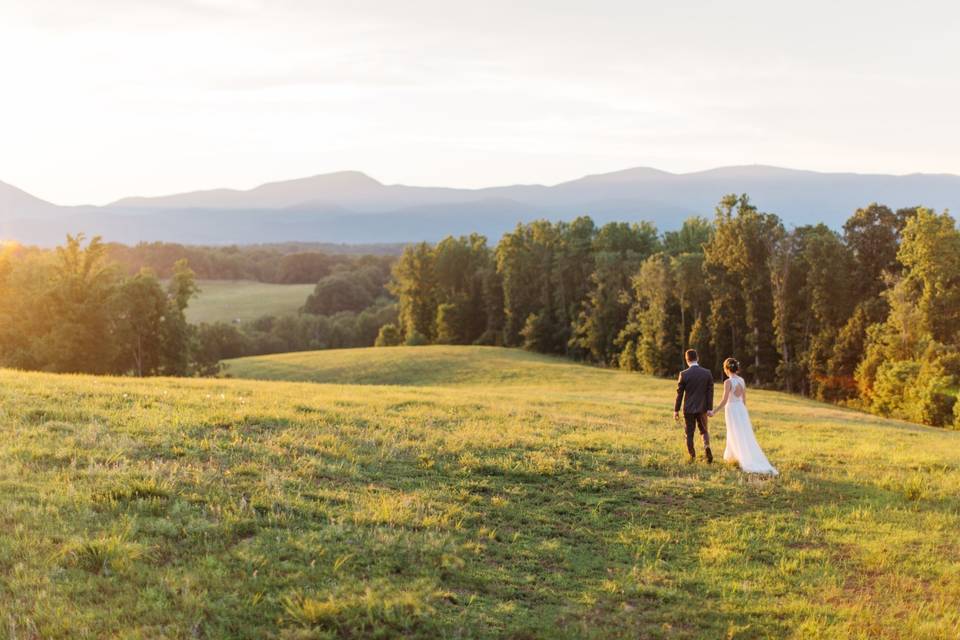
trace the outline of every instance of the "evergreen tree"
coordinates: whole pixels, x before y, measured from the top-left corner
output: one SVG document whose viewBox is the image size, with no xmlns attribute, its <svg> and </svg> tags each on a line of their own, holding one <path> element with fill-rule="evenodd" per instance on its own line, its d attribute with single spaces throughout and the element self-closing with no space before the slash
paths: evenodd
<svg viewBox="0 0 960 640">
<path fill-rule="evenodd" d="M 433 250 L 437 301 L 438 305 L 437 314 L 436 340 L 443 343 L 458 344 L 470 344 L 478 340 L 487 329 L 486 304 L 484 293 L 484 277 L 492 265 L 492 256 L 484 236 L 477 234 L 456 238 L 449 237 L 440 242 Z"/>
<path fill-rule="evenodd" d="M 634 303 L 630 309 L 629 321 L 619 336 L 621 345 L 633 341 L 636 346 L 636 358 L 638 369 L 644 373 L 661 376 L 668 375 L 676 370 L 681 357 L 679 334 L 677 329 L 679 310 L 674 291 L 673 274 L 669 257 L 660 252 L 646 260 L 633 280 Z"/>
</svg>

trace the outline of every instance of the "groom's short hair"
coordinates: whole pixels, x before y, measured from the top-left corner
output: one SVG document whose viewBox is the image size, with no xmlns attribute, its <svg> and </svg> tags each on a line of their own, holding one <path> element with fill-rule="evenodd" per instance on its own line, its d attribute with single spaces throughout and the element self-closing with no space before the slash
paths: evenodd
<svg viewBox="0 0 960 640">
<path fill-rule="evenodd" d="M 694 349 L 688 349 L 685 353 L 685 357 L 687 362 L 698 362 L 698 352 Z"/>
</svg>

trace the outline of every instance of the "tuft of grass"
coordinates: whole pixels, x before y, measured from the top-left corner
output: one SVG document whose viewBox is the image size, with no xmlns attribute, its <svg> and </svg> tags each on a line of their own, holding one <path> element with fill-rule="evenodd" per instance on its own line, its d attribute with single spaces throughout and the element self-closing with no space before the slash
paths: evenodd
<svg viewBox="0 0 960 640">
<path fill-rule="evenodd" d="M 65 555 L 72 565 L 93 574 L 109 576 L 117 572 L 129 570 L 144 554 L 142 547 L 136 543 L 128 541 L 125 535 L 110 535 L 76 542 L 66 548 Z"/>
<path fill-rule="evenodd" d="M 287 623 L 303 628 L 334 632 L 334 637 L 364 637 L 374 633 L 378 636 L 385 637 L 413 632 L 429 633 L 429 622 L 436 612 L 435 604 L 444 594 L 434 587 L 421 585 L 398 589 L 383 590 L 369 586 L 360 593 L 329 595 L 321 597 L 296 593 L 284 597 L 282 601 Z M 297 637 L 296 632 L 287 636 Z"/>
</svg>

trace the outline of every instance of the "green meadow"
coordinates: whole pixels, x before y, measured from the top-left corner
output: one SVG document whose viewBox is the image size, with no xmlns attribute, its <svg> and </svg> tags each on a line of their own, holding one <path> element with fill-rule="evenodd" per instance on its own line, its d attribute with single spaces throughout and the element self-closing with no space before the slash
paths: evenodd
<svg viewBox="0 0 960 640">
<path fill-rule="evenodd" d="M 203 322 L 228 322 L 253 320 L 265 315 L 282 315 L 296 313 L 303 305 L 314 289 L 314 285 L 292 284 L 276 284 L 247 281 L 201 280 L 197 282 L 201 292 L 191 301 L 186 313 L 188 321 L 195 324 Z"/>
<path fill-rule="evenodd" d="M 222 379 L 135 379 L 0 372 L 0 638 L 649 638 L 940 639 L 960 636 L 960 433 L 890 421 L 773 392 L 751 391 L 748 398 L 760 442 L 782 477 L 763 480 L 722 464 L 685 463 L 681 431 L 672 421 L 673 382 L 510 350 L 474 347 L 400 347 L 281 355 L 231 361 Z M 723 420 L 712 420 L 715 454 L 723 453 Z"/>
</svg>

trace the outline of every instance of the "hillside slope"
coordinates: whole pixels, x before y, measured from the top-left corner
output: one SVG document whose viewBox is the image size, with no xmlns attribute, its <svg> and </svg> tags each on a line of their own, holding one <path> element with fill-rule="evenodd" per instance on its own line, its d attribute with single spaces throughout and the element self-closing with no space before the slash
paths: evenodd
<svg viewBox="0 0 960 640">
<path fill-rule="evenodd" d="M 566 359 L 517 350 L 489 347 L 432 345 L 419 347 L 369 348 L 287 353 L 234 359 L 225 362 L 225 372 L 228 377 L 295 382 L 370 385 L 440 386 L 467 385 L 478 387 L 509 385 L 559 385 L 566 389 L 586 381 L 596 388 L 626 380 L 615 371 L 577 365 Z"/>
<path fill-rule="evenodd" d="M 955 542 L 960 518 L 960 433 L 901 424 L 773 393 L 751 392 L 749 399 L 761 442 L 783 475 L 773 482 L 754 478 L 721 464 L 684 464 L 680 433 L 670 418 L 672 382 L 576 365 L 514 351 L 445 347 L 302 354 L 300 364 L 278 357 L 231 363 L 232 375 L 296 375 L 290 367 L 313 368 L 316 379 L 390 384 L 321 384 L 240 380 L 134 380 L 0 371 L 0 610 L 9 637 L 330 638 L 384 637 L 535 638 L 946 638 L 960 634 L 960 549 Z M 722 425 L 714 421 L 714 450 L 723 451 Z"/>
</svg>

